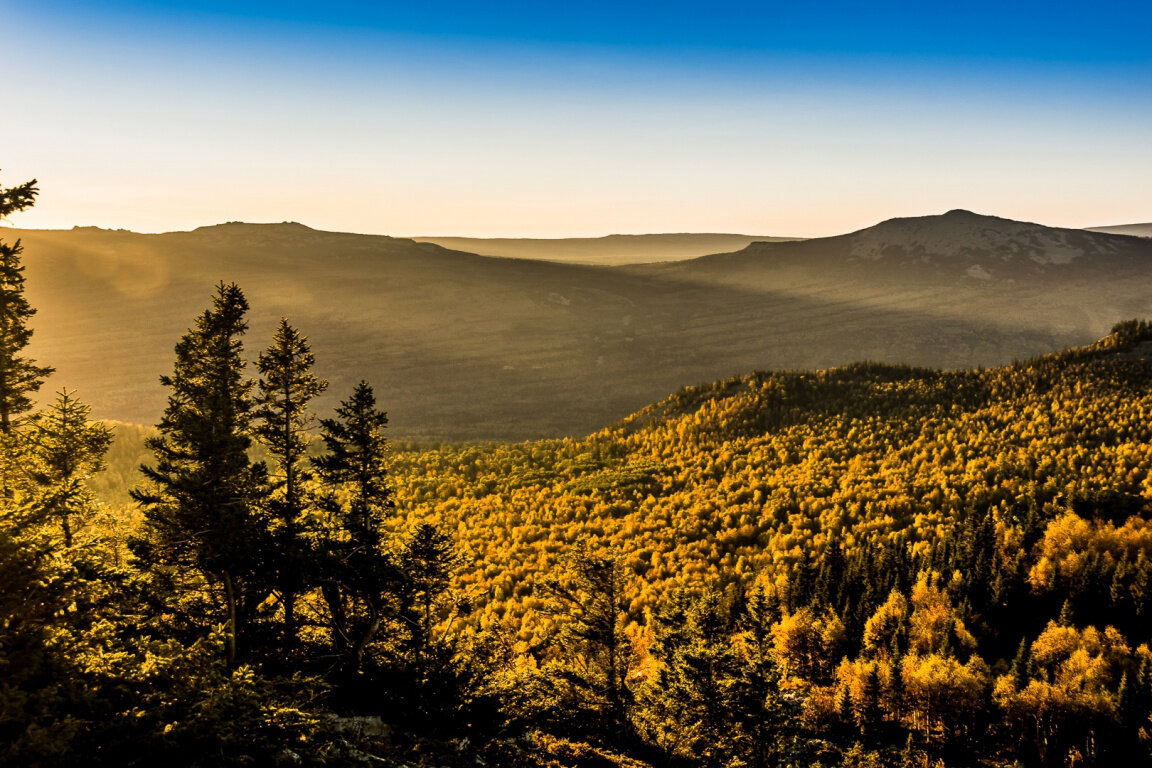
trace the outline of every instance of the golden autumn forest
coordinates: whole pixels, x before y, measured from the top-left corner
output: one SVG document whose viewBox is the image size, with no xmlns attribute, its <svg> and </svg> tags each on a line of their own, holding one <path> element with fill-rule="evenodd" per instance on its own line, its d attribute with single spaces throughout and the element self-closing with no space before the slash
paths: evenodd
<svg viewBox="0 0 1152 768">
<path fill-rule="evenodd" d="M 17 242 L 0 245 L 0 764 L 18 766 L 392 765 L 397 766 L 1095 766 L 1152 764 L 1152 474 L 1152 325 L 1128 319 L 1098 342 L 995 369 L 941 370 L 863 363 L 821 371 L 761 372 L 685 389 L 587 437 L 483 444 L 393 442 L 386 438 L 387 393 L 361 381 L 330 412 L 314 413 L 310 403 L 327 388 L 303 329 L 283 320 L 271 339 L 247 337 L 249 305 L 241 286 L 221 282 L 174 347 L 171 370 L 157 372 L 168 403 L 155 427 L 98 422 L 71 388 L 33 400 L 54 371 L 25 353 L 35 325 Z M 0 191 L 0 217 L 31 206 L 38 190 L 33 182 Z"/>
</svg>

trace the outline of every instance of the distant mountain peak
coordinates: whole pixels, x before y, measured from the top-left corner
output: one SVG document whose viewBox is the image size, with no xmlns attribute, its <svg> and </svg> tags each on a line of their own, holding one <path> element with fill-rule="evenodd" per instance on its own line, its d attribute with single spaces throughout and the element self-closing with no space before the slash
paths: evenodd
<svg viewBox="0 0 1152 768">
<path fill-rule="evenodd" d="M 223 223 L 198 227 L 192 231 L 199 232 L 221 231 L 229 229 L 250 229 L 271 230 L 275 229 L 289 231 L 293 230 L 311 232 L 318 231 L 301 223 L 292 221 L 257 223 L 238 221 L 230 221 Z"/>
<path fill-rule="evenodd" d="M 1078 230 L 1069 230 L 975 213 L 961 208 L 939 215 L 891 219 L 847 236 L 850 258 L 866 261 L 892 260 L 927 263 L 942 260 L 965 265 L 970 277 L 987 279 L 997 272 L 996 266 L 1014 263 L 1040 267 L 1070 263 L 1088 253 L 1111 249 L 1111 244 Z"/>
</svg>

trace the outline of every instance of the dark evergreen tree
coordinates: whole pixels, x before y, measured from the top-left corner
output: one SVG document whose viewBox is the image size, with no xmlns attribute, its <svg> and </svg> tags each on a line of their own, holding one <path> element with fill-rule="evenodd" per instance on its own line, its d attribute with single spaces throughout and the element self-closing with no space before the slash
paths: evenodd
<svg viewBox="0 0 1152 768">
<path fill-rule="evenodd" d="M 841 593 L 843 589 L 847 567 L 843 549 L 836 535 L 832 534 L 828 539 L 818 565 L 810 599 L 812 605 L 818 609 L 831 608 L 839 613 Z"/>
<path fill-rule="evenodd" d="M 69 584 L 61 575 L 51 556 L 53 548 L 39 524 L 41 516 L 28 506 L 4 498 L 0 512 L 0 674 L 0 765 L 30 765 L 51 758 L 52 753 L 66 748 L 75 733 L 75 723 L 69 721 L 61 710 L 68 676 L 74 671 L 66 666 L 61 670 L 61 654 L 52 647 L 55 625 L 70 603 Z"/>
<path fill-rule="evenodd" d="M 38 391 L 44 379 L 54 371 L 52 367 L 38 365 L 23 354 L 33 332 L 27 325 L 28 321 L 37 311 L 29 305 L 24 295 L 24 268 L 21 262 L 22 244 L 18 240 L 11 245 L 0 241 L 0 433 L 7 435 L 18 417 L 33 407 L 30 395 Z M 11 214 L 31 207 L 38 192 L 36 180 L 11 188 L 0 188 L 0 222 Z"/>
<path fill-rule="evenodd" d="M 323 547 L 321 583 L 333 649 L 346 672 L 353 673 L 361 668 L 367 648 L 376 638 L 389 615 L 389 606 L 397 586 L 397 571 L 383 545 L 383 524 L 394 508 L 388 473 L 389 446 L 383 432 L 388 422 L 385 412 L 377 409 L 373 388 L 363 380 L 336 410 L 337 418 L 321 420 L 322 438 L 327 452 L 312 461 L 324 490 L 320 503 L 330 520 Z"/>
<path fill-rule="evenodd" d="M 808 551 L 804 550 L 801 554 L 800 559 L 793 564 L 789 572 L 789 581 L 786 595 L 788 608 L 793 611 L 810 604 L 814 594 L 814 588 L 811 557 Z"/>
<path fill-rule="evenodd" d="M 1152 610 L 1152 562 L 1144 552 L 1140 552 L 1133 567 L 1131 591 L 1132 597 L 1133 611 L 1136 621 L 1137 635 L 1133 639 L 1137 641 L 1146 641 L 1152 638 L 1152 633 L 1149 629 L 1148 617 Z"/>
<path fill-rule="evenodd" d="M 667 668 L 665 696 L 672 701 L 679 722 L 673 725 L 690 737 L 685 750 L 706 766 L 726 765 L 735 755 L 737 742 L 733 719 L 736 707 L 735 685 L 739 672 L 739 658 L 727 628 L 727 616 L 717 592 L 708 591 L 693 603 L 687 613 L 685 624 L 676 631 L 679 637 L 674 652 L 664 660 Z"/>
<path fill-rule="evenodd" d="M 410 680 L 415 713 L 423 717 L 450 715 L 457 707 L 456 665 L 455 652 L 449 633 L 436 630 L 441 620 L 450 619 L 454 609 L 469 608 L 464 600 L 451 605 L 450 580 L 463 559 L 449 534 L 431 523 L 419 523 L 407 536 L 397 557 L 399 603 L 398 616 L 402 640 L 400 646 L 403 662 Z"/>
<path fill-rule="evenodd" d="M 633 696 L 627 682 L 634 655 L 630 641 L 624 631 L 629 603 L 627 579 L 622 558 L 616 553 L 594 553 L 586 541 L 581 541 L 567 558 L 564 576 L 548 578 L 542 586 L 555 599 L 551 611 L 563 617 L 558 640 L 566 661 L 558 681 L 571 706 L 570 713 L 583 721 L 576 726 L 598 731 L 601 737 L 613 742 L 622 742 L 629 729 L 629 717 Z"/>
<path fill-rule="evenodd" d="M 1015 686 L 1018 690 L 1022 690 L 1028 685 L 1031 659 L 1030 646 L 1026 638 L 1022 638 L 1010 669 L 1010 673 Z"/>
<path fill-rule="evenodd" d="M 241 338 L 246 330 L 247 302 L 238 286 L 219 284 L 212 308 L 206 310 L 176 346 L 173 374 L 161 377 L 161 383 L 169 389 L 168 406 L 158 427 L 160 434 L 146 443 L 155 454 L 155 465 L 141 467 L 148 484 L 131 492 L 144 509 L 143 534 L 132 543 L 137 559 L 176 592 L 179 605 L 172 619 L 187 621 L 201 633 L 216 625 L 225 626 L 227 661 L 234 666 L 254 649 L 245 647 L 261 606 L 273 590 L 260 555 L 269 549 L 266 520 L 261 512 L 266 470 L 249 459 L 253 381 L 245 378 Z"/>
<path fill-rule="evenodd" d="M 268 554 L 269 566 L 275 574 L 277 590 L 282 607 L 284 640 L 289 647 L 295 646 L 297 637 L 296 603 L 307 582 L 307 571 L 312 560 L 302 525 L 302 517 L 308 503 L 306 489 L 311 476 L 306 458 L 309 441 L 309 428 L 313 420 L 308 408 L 310 402 L 326 388 L 327 383 L 313 374 L 314 357 L 306 339 L 287 320 L 282 319 L 270 347 L 258 356 L 257 366 L 260 377 L 253 415 L 257 435 L 275 461 L 275 470 L 272 476 L 274 494 L 268 503 L 272 527 L 272 551 Z"/>
<path fill-rule="evenodd" d="M 853 712 L 856 724 L 865 739 L 874 739 L 883 719 L 883 711 L 881 701 L 881 685 L 876 664 L 868 665 L 861 683 L 861 688 L 859 700 L 853 702 Z"/>
<path fill-rule="evenodd" d="M 749 594 L 746 608 L 739 622 L 742 658 L 733 693 L 734 709 L 733 716 L 739 729 L 738 736 L 739 751 L 747 764 L 760 768 L 772 764 L 779 752 L 786 733 L 785 703 L 779 691 L 780 674 L 775 662 L 772 627 L 781 618 L 779 601 L 775 593 L 766 591 L 762 585 L 756 585 Z"/>
</svg>

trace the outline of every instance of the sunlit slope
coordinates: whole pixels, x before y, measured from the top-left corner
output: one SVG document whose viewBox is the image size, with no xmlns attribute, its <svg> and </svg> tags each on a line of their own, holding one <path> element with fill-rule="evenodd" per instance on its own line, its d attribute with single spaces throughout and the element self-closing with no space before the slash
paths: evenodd
<svg viewBox="0 0 1152 768">
<path fill-rule="evenodd" d="M 797 242 L 754 244 L 736 253 L 713 255 L 686 262 L 630 268 L 635 273 L 753 291 L 766 291 L 819 302 L 849 302 L 924 315 L 927 322 L 947 327 L 949 322 L 984 324 L 1007 334 L 1029 332 L 1054 334 L 1068 343 L 1081 343 L 1104 334 L 1118 319 L 1147 314 L 1152 307 L 1152 242 L 1141 238 L 1048 227 L 957 210 L 940 216 L 894 219 L 848 235 Z M 904 362 L 955 363 L 922 358 L 903 357 Z M 985 364 L 998 362 L 976 354 L 970 360 Z M 902 360 L 898 356 L 884 355 L 886 361 Z"/>
<path fill-rule="evenodd" d="M 5 233 L 25 239 L 29 299 L 39 308 L 32 354 L 59 369 L 49 387 L 76 387 L 98 417 L 153 424 L 163 408 L 165 395 L 156 378 L 171 369 L 173 345 L 210 299 L 217 280 L 238 282 L 252 305 L 249 357 L 268 344 L 274 324 L 285 315 L 312 339 L 319 373 L 333 382 L 322 411 L 364 377 L 374 384 L 400 438 L 509 439 L 588 433 L 686 385 L 758 369 L 822 368 L 863 359 L 947 367 L 994 365 L 1096 338 L 1118 318 L 1146 314 L 1151 294 L 1147 271 L 1073 268 L 1070 278 L 1037 285 L 1018 277 L 999 283 L 899 265 L 828 249 L 840 239 L 752 246 L 740 254 L 704 258 L 678 265 L 614 268 L 483 257 L 401 239 L 314 231 L 301 225 L 229 225 L 151 236 L 90 229 Z M 976 281 L 970 295 L 986 297 L 966 307 L 963 280 Z M 1125 244 L 1145 242 L 1136 238 L 1084 235 Z"/>
<path fill-rule="evenodd" d="M 616 235 L 594 238 L 564 238 L 550 239 L 528 238 L 480 238 L 439 236 L 413 237 L 418 242 L 431 242 L 451 249 L 492 256 L 535 259 L 587 264 L 618 265 L 684 260 L 715 253 L 738 250 L 758 241 L 777 242 L 797 239 L 793 238 L 734 234 L 690 233 L 669 234 Z"/>
<path fill-rule="evenodd" d="M 760 372 L 684 389 L 587 438 L 506 445 L 401 449 L 394 470 L 400 506 L 414 519 L 441 519 L 478 557 L 463 581 L 491 600 L 483 612 L 538 633 L 540 599 L 530 591 L 534 575 L 551 569 L 571 542 L 587 536 L 622 553 L 635 573 L 633 610 L 638 615 L 680 586 L 782 579 L 795 564 L 814 562 L 832 536 L 849 552 L 874 542 L 923 556 L 969 515 L 994 516 L 1004 524 L 997 546 L 1014 558 L 1022 547 L 1012 530 L 1032 514 L 1040 526 L 1069 508 L 1112 517 L 1117 524 L 1146 506 L 1152 495 L 1152 391 L 1152 333 L 1131 325 L 1093 345 L 997 369 L 946 371 L 866 364 L 819 372 Z M 1065 595 L 1056 594 L 1043 603 L 1057 613 Z M 871 599 L 882 602 L 888 589 L 878 589 Z"/>
</svg>

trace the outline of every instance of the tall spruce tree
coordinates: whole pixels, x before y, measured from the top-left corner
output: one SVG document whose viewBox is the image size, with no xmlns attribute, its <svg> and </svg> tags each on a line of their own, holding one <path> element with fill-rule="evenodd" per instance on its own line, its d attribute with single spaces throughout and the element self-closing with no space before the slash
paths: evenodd
<svg viewBox="0 0 1152 768">
<path fill-rule="evenodd" d="M 329 539 L 325 544 L 322 593 L 329 611 L 329 627 L 333 648 L 346 672 L 356 672 L 363 663 L 366 648 L 376 638 L 388 616 L 388 605 L 397 584 L 395 565 L 383 546 L 382 531 L 384 520 L 394 507 L 388 475 L 389 446 L 383 432 L 387 424 L 387 414 L 377 408 L 373 388 L 362 380 L 336 410 L 336 418 L 321 420 L 322 438 L 327 452 L 312 461 L 324 489 L 321 503 L 330 518 Z"/>
<path fill-rule="evenodd" d="M 169 389 L 168 404 L 158 428 L 160 435 L 147 441 L 155 456 L 155 466 L 142 466 L 148 485 L 132 490 L 133 497 L 143 505 L 145 521 L 143 535 L 132 543 L 137 559 L 158 568 L 185 603 L 180 612 L 204 630 L 216 625 L 224 625 L 228 664 L 234 665 L 251 650 L 245 647 L 259 607 L 273 591 L 261 558 L 269 549 L 267 526 L 259 502 L 265 491 L 265 467 L 247 457 L 251 441 L 251 392 L 255 382 L 245 378 L 241 338 L 246 330 L 247 301 L 237 285 L 220 283 L 213 302 L 176 346 L 174 372 L 160 380 Z"/>
<path fill-rule="evenodd" d="M 773 643 L 772 626 L 781 619 L 779 597 L 759 583 L 749 593 L 744 613 L 740 617 L 740 647 L 743 663 L 734 690 L 734 715 L 739 727 L 738 740 L 747 765 L 759 768 L 772 764 L 786 735 L 787 716 L 784 710 L 785 701 L 780 692 L 780 674 L 776 664 Z"/>
<path fill-rule="evenodd" d="M 327 387 L 327 382 L 313 375 L 314 358 L 306 338 L 286 320 L 282 319 L 270 347 L 258 356 L 257 366 L 260 376 L 254 413 L 257 435 L 275 461 L 276 467 L 272 479 L 276 494 L 270 499 L 269 508 L 272 524 L 272 547 L 269 566 L 274 573 L 283 612 L 284 640 L 290 646 L 295 646 L 297 634 L 296 602 L 306 583 L 305 575 L 310 559 L 301 521 L 307 503 L 305 487 L 311 476 L 306 458 L 309 441 L 309 427 L 313 420 L 308 408 L 310 402 Z"/>
<path fill-rule="evenodd" d="M 55 556 L 56 545 L 41 523 L 42 515 L 30 505 L 4 498 L 0 512 L 0 714 L 0 766 L 62 765 L 61 753 L 68 748 L 77 730 L 69 684 L 83 673 L 72 662 L 67 635 L 60 624 L 77 616 L 74 571 Z"/>
<path fill-rule="evenodd" d="M 400 650 L 408 675 L 414 709 L 422 718 L 446 714 L 442 705 L 454 699 L 453 670 L 453 649 L 442 634 L 434 633 L 441 611 L 452 596 L 450 587 L 453 573 L 464 561 L 447 531 L 425 521 L 415 526 L 401 546 L 398 558 L 398 623 L 402 638 Z"/>
<path fill-rule="evenodd" d="M 566 574 L 546 579 L 541 586 L 555 599 L 548 611 L 562 617 L 559 638 L 567 666 L 560 674 L 558 681 L 571 701 L 571 706 L 583 721 L 601 731 L 601 736 L 610 742 L 622 742 L 631 728 L 629 717 L 633 702 L 633 693 L 626 682 L 636 657 L 625 629 L 629 604 L 627 574 L 622 556 L 615 552 L 594 553 L 586 540 L 580 542 L 566 558 Z"/>
<path fill-rule="evenodd" d="M 0 241 L 0 433 L 7 435 L 19 415 L 31 409 L 32 403 L 29 395 L 38 391 L 44 379 L 54 371 L 50 366 L 40 366 L 22 354 L 33 333 L 26 323 L 37 311 L 29 305 L 24 295 L 24 269 L 20 257 L 22 250 L 20 240 L 10 245 Z M 11 214 L 32 207 L 38 192 L 36 181 L 32 180 L 16 187 L 0 189 L 0 222 Z"/>
<path fill-rule="evenodd" d="M 687 751 L 703 766 L 727 765 L 734 756 L 736 731 L 733 716 L 737 699 L 735 695 L 740 660 L 727 627 L 728 618 L 720 596 L 715 590 L 709 590 L 691 604 L 682 625 L 673 629 L 679 636 L 672 654 L 662 660 L 667 668 L 665 696 L 673 702 L 678 721 L 676 725 L 688 736 Z"/>
</svg>

